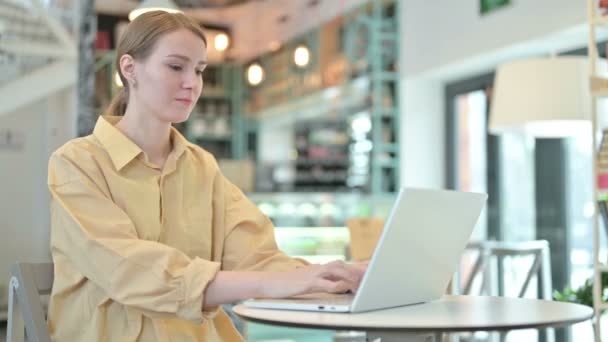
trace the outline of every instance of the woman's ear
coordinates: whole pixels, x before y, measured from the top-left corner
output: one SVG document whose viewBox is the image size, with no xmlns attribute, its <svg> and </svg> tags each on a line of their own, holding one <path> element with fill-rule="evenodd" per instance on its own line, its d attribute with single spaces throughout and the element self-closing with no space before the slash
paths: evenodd
<svg viewBox="0 0 608 342">
<path fill-rule="evenodd" d="M 132 56 L 128 54 L 125 54 L 120 57 L 119 64 L 122 74 L 133 87 L 135 87 L 137 83 L 135 72 L 135 61 Z"/>
</svg>

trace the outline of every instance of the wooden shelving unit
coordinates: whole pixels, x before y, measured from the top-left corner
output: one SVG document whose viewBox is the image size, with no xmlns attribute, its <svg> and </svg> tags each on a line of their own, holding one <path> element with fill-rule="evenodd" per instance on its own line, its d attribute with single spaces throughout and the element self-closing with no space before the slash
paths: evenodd
<svg viewBox="0 0 608 342">
<path fill-rule="evenodd" d="M 601 260 L 600 251 L 600 229 L 601 229 L 599 201 L 602 197 L 601 191 L 598 186 L 598 132 L 607 127 L 600 127 L 600 123 L 598 115 L 598 105 L 597 100 L 601 98 L 608 97 L 608 79 L 601 76 L 598 72 L 599 55 L 597 45 L 597 28 L 608 29 L 608 15 L 601 15 L 598 10 L 599 2 L 596 0 L 587 0 L 589 34 L 588 45 L 589 69 L 590 75 L 589 84 L 592 97 L 591 109 L 593 161 L 592 170 L 593 168 L 594 203 L 596 203 L 593 220 L 594 228 L 594 244 L 593 242 L 594 256 L 593 299 L 595 315 L 594 320 L 594 326 L 595 342 L 601 342 L 601 314 L 603 310 L 608 309 L 608 303 L 603 300 L 603 293 L 602 274 L 608 272 L 608 267 L 605 260 Z"/>
<path fill-rule="evenodd" d="M 239 91 L 241 81 L 241 66 L 225 64 L 209 66 L 203 75 L 204 83 L 202 94 L 188 120 L 176 127 L 191 141 L 201 146 L 210 152 L 218 159 L 240 159 L 243 155 L 243 136 L 240 98 Z"/>
<path fill-rule="evenodd" d="M 315 121 L 323 125 L 332 121 L 343 123 L 343 132 L 349 135 L 349 141 L 343 143 L 344 150 L 353 151 L 343 157 L 351 166 L 332 166 L 321 159 L 326 157 L 310 158 L 306 149 L 298 150 L 299 160 L 285 162 L 293 162 L 296 175 L 293 191 L 322 191 L 361 192 L 377 194 L 391 194 L 398 190 L 399 183 L 400 152 L 399 131 L 400 91 L 398 66 L 399 54 L 398 24 L 399 1 L 373 0 L 358 8 L 353 9 L 330 23 L 306 33 L 283 46 L 280 50 L 255 58 L 266 70 L 267 78 L 259 85 L 247 88 L 244 111 L 249 117 L 247 122 L 256 122 L 261 125 L 273 119 L 273 125 L 286 122 L 306 126 Z M 304 42 L 311 50 L 311 64 L 304 69 L 294 68 L 292 60 L 293 48 Z M 251 134 L 257 134 L 256 125 L 249 124 Z M 353 122 L 358 119 L 365 124 L 359 126 Z M 356 130 L 362 126 L 370 126 L 368 130 Z M 302 134 L 295 133 L 295 139 L 302 139 Z M 310 161 L 315 161 L 314 165 L 305 165 Z"/>
</svg>

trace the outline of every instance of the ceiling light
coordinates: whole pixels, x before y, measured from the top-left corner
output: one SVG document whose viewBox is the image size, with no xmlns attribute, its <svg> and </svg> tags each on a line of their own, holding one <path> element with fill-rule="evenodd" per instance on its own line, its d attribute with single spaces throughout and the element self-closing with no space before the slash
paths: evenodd
<svg viewBox="0 0 608 342">
<path fill-rule="evenodd" d="M 258 85 L 263 81 L 264 77 L 264 70 L 260 64 L 258 63 L 252 63 L 247 69 L 247 80 L 250 85 L 254 86 Z"/>
<path fill-rule="evenodd" d="M 181 13 L 182 11 L 177 7 L 173 1 L 169 0 L 144 0 L 135 9 L 130 12 L 128 16 L 129 20 L 134 20 L 138 16 L 146 12 L 151 11 L 157 11 L 155 10 L 165 11 L 171 13 Z"/>
<path fill-rule="evenodd" d="M 297 66 L 302 68 L 307 66 L 309 64 L 310 60 L 310 51 L 308 47 L 304 45 L 299 45 L 294 51 L 294 61 Z"/>
<path fill-rule="evenodd" d="M 214 46 L 217 51 L 224 51 L 228 48 L 230 41 L 229 37 L 226 33 L 222 32 L 220 32 L 215 36 L 214 41 Z"/>
</svg>

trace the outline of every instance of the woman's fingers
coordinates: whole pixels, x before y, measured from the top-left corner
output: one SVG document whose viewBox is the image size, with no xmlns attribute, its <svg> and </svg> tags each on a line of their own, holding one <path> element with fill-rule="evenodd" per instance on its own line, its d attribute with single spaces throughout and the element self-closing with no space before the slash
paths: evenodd
<svg viewBox="0 0 608 342">
<path fill-rule="evenodd" d="M 317 285 L 318 287 L 315 292 L 341 293 L 344 293 L 348 291 L 352 291 L 352 287 L 349 283 L 342 280 L 334 281 L 320 278 Z"/>
<path fill-rule="evenodd" d="M 361 280 L 365 272 L 366 267 L 357 266 L 352 264 L 348 264 L 340 261 L 337 261 L 326 264 L 319 270 L 321 271 L 320 276 L 324 279 L 334 282 L 345 282 L 348 286 L 348 290 L 354 292 L 357 290 Z"/>
</svg>

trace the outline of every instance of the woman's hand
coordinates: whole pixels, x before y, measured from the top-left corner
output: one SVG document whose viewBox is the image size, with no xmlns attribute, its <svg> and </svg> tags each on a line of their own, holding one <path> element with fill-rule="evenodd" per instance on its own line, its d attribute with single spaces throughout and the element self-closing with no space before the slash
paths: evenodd
<svg viewBox="0 0 608 342">
<path fill-rule="evenodd" d="M 280 298 L 303 294 L 319 292 L 340 293 L 350 292 L 355 293 L 357 290 L 367 268 L 367 262 L 359 263 L 347 263 L 340 261 L 335 261 L 322 265 L 309 265 L 289 272 L 275 273 L 269 274 L 263 289 L 263 297 L 272 298 Z"/>
<path fill-rule="evenodd" d="M 308 265 L 292 271 L 284 272 L 229 271 L 219 271 L 207 287 L 203 301 L 203 309 L 210 309 L 222 304 L 232 303 L 242 300 L 261 297 L 270 298 L 281 298 L 304 294 L 319 292 L 339 293 L 350 292 L 356 292 L 367 268 L 367 262 L 357 263 L 345 263 L 341 261 L 335 261 L 322 265 Z"/>
</svg>

